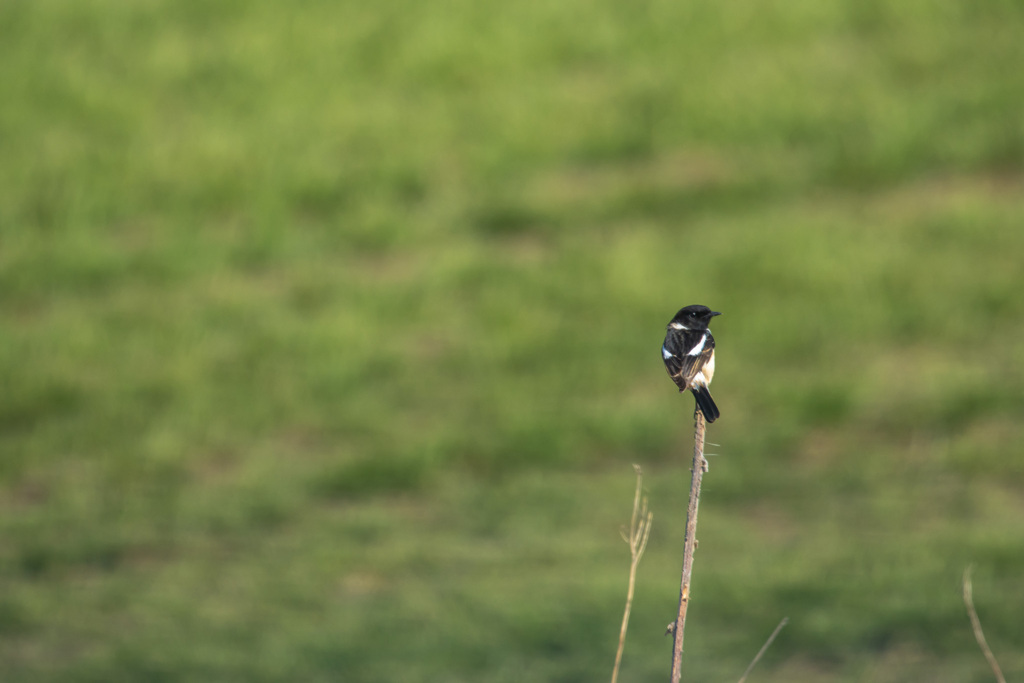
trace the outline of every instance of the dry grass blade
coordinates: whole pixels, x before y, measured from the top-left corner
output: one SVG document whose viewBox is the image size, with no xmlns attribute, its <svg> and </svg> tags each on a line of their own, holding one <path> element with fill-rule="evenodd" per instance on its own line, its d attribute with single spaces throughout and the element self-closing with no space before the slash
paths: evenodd
<svg viewBox="0 0 1024 683">
<path fill-rule="evenodd" d="M 620 633 L 619 640 L 611 682 L 616 683 L 618 678 L 634 593 L 637 568 L 646 548 L 649 537 L 653 515 L 648 509 L 647 499 L 642 497 L 642 471 L 638 464 L 633 465 L 637 477 L 633 508 L 628 537 L 624 531 L 622 537 L 630 545 L 631 561 L 628 585 L 627 598 Z"/>
<path fill-rule="evenodd" d="M 1005 679 L 997 660 L 988 645 L 978 616 L 973 603 L 973 591 L 971 579 L 972 566 L 968 566 L 964 571 L 963 580 L 963 599 L 968 612 L 975 638 L 994 674 L 998 683 L 1007 683 Z"/>
<path fill-rule="evenodd" d="M 744 683 L 750 673 L 763 656 L 770 646 L 781 630 L 788 622 L 788 617 L 784 617 L 780 622 L 750 663 L 740 679 L 738 683 Z"/>
</svg>

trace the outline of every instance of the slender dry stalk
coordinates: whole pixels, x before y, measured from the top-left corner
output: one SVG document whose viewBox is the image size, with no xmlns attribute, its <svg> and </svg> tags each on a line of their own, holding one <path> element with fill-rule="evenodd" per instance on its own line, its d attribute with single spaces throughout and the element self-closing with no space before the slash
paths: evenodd
<svg viewBox="0 0 1024 683">
<path fill-rule="evenodd" d="M 788 617 L 784 617 L 755 656 L 737 683 L 744 683 L 750 673 L 763 656 L 781 630 L 788 622 Z"/>
<path fill-rule="evenodd" d="M 633 508 L 628 537 L 623 530 L 622 536 L 629 546 L 631 554 L 631 562 L 626 603 L 620 631 L 619 640 L 611 682 L 616 683 L 618 678 L 634 593 L 637 568 L 646 548 L 649 537 L 653 515 L 648 509 L 647 499 L 642 496 L 642 472 L 639 465 L 633 465 L 637 477 Z"/>
<path fill-rule="evenodd" d="M 687 517 L 678 615 L 673 627 L 674 640 L 671 673 L 671 683 L 679 683 L 681 676 L 681 664 L 686 613 L 690 597 L 690 584 L 694 552 L 696 545 L 696 534 L 697 516 L 701 484 L 703 473 L 707 471 L 707 463 L 703 453 L 706 424 L 703 415 L 698 409 L 695 414 L 695 438 L 691 485 Z"/>
<path fill-rule="evenodd" d="M 968 612 L 975 638 L 994 674 L 998 683 L 1007 683 L 1000 667 L 985 638 L 980 621 L 973 603 L 973 591 L 971 579 L 972 566 L 968 566 L 965 570 L 963 576 L 963 599 Z"/>
</svg>

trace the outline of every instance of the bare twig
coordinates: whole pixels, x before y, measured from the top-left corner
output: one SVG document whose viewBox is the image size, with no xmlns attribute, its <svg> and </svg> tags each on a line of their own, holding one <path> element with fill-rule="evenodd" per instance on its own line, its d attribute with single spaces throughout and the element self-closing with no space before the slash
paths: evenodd
<svg viewBox="0 0 1024 683">
<path fill-rule="evenodd" d="M 642 472 L 639 465 L 633 465 L 637 477 L 633 508 L 628 537 L 622 532 L 623 539 L 629 544 L 631 555 L 631 562 L 626 603 L 620 631 L 619 640 L 611 682 L 616 683 L 618 677 L 628 625 L 634 593 L 637 568 L 646 548 L 653 518 L 653 513 L 648 510 L 647 499 L 642 497 Z"/>
<path fill-rule="evenodd" d="M 788 617 L 784 617 L 755 656 L 737 683 L 744 683 L 750 673 L 763 656 L 781 630 L 788 622 Z"/>
<path fill-rule="evenodd" d="M 998 683 L 1007 683 L 996 659 L 988 645 L 978 616 L 973 603 L 973 591 L 971 579 L 972 566 L 968 566 L 965 570 L 963 576 L 963 599 L 968 612 L 975 638 L 994 674 Z"/>
<path fill-rule="evenodd" d="M 686 613 L 690 597 L 690 584 L 694 552 L 696 545 L 696 534 L 697 516 L 702 476 L 707 469 L 707 463 L 703 453 L 706 424 L 703 414 L 697 409 L 695 416 L 695 438 L 691 485 L 687 515 L 687 522 L 684 543 L 684 551 L 678 615 L 673 628 L 674 639 L 671 678 L 671 683 L 679 683 L 681 676 L 681 664 Z"/>
</svg>

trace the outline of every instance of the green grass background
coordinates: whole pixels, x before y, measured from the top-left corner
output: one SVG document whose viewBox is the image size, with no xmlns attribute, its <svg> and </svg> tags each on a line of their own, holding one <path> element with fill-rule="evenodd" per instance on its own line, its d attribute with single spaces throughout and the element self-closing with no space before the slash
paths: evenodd
<svg viewBox="0 0 1024 683">
<path fill-rule="evenodd" d="M 658 358 L 665 323 L 680 306 L 700 302 L 717 309 L 719 423 L 712 425 L 685 659 L 687 680 L 735 681 L 778 620 L 791 618 L 751 681 L 991 681 L 960 602 L 960 572 L 975 563 L 975 600 L 992 646 L 1010 680 L 1024 677 L 1024 4 L 1014 1 L 905 0 L 442 2 L 12 0 L 0 3 L 0 679 L 18 681 L 594 681 L 610 676 L 627 579 L 628 550 L 617 535 L 631 508 L 634 462 L 643 465 L 655 528 L 639 577 L 622 681 L 665 680 L 672 646 L 662 634 L 676 607 L 690 455 L 692 398 L 677 395 Z"/>
</svg>

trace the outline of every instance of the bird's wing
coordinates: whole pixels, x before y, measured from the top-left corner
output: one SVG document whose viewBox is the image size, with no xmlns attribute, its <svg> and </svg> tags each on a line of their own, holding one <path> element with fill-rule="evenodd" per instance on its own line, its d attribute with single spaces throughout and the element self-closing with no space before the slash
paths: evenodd
<svg viewBox="0 0 1024 683">
<path fill-rule="evenodd" d="M 662 349 L 663 359 L 670 375 L 677 384 L 681 390 L 689 388 L 690 382 L 697 373 L 711 357 L 714 351 L 714 338 L 709 334 L 706 338 L 703 346 L 698 354 L 692 355 L 687 352 L 691 349 L 683 349 L 667 340 Z"/>
</svg>

